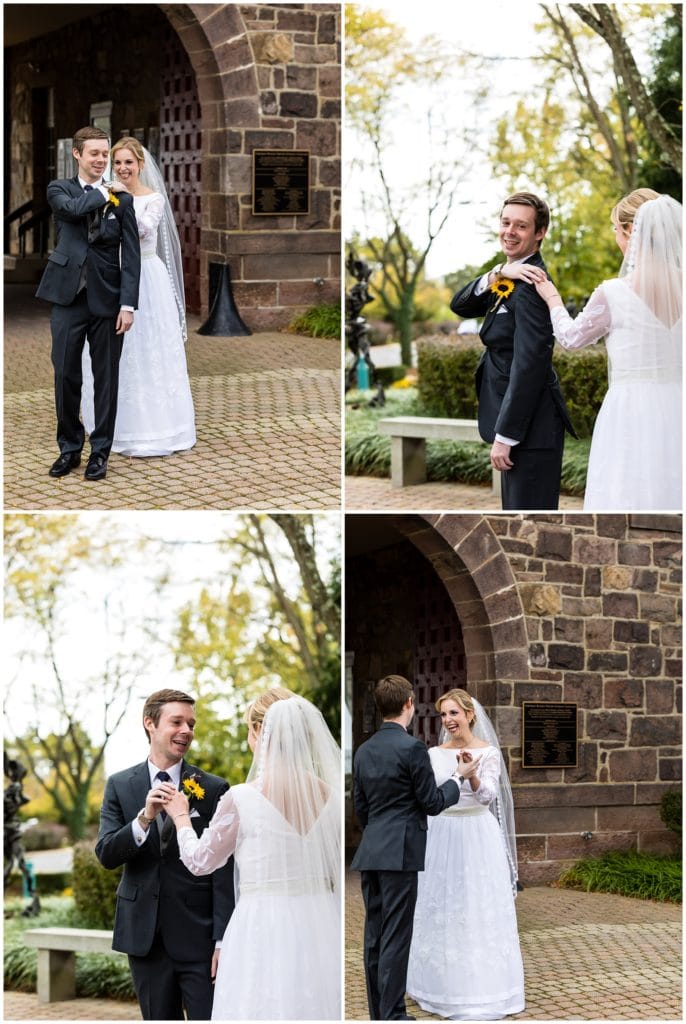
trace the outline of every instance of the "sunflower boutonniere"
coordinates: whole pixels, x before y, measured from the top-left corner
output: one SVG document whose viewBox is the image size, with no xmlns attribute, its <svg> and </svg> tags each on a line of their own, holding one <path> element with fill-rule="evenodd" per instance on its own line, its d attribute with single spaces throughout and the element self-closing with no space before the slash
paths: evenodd
<svg viewBox="0 0 686 1024">
<path fill-rule="evenodd" d="M 108 192 L 108 197 L 103 213 L 106 213 L 109 209 L 118 207 L 120 205 L 120 201 L 116 194 L 110 190 Z"/>
<path fill-rule="evenodd" d="M 189 800 L 194 797 L 197 801 L 201 801 L 205 795 L 205 791 L 199 783 L 197 774 L 187 777 L 182 780 L 182 787 Z"/>
<path fill-rule="evenodd" d="M 504 277 L 500 277 L 491 285 L 489 290 L 496 296 L 496 300 L 489 312 L 495 311 L 502 300 L 509 297 L 513 292 L 515 285 L 513 280 Z"/>
</svg>

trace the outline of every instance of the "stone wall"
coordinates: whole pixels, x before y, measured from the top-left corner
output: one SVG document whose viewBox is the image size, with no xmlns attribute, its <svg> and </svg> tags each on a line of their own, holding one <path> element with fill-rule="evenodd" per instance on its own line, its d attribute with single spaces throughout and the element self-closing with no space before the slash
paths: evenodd
<svg viewBox="0 0 686 1024">
<path fill-rule="evenodd" d="M 666 830 L 659 816 L 659 802 L 664 792 L 679 785 L 681 777 L 681 696 L 682 640 L 681 595 L 682 548 L 679 517 L 600 515 L 555 517 L 489 517 L 489 522 L 508 556 L 519 589 L 527 628 L 530 671 L 526 680 L 499 681 L 497 719 L 502 742 L 509 747 L 510 773 L 515 792 L 520 853 L 528 881 L 544 881 L 558 876 L 561 868 L 579 857 L 617 848 L 666 853 L 676 849 L 676 836 Z M 521 769 L 521 705 L 524 700 L 578 702 L 579 765 L 577 769 Z"/>
<path fill-rule="evenodd" d="M 284 326 L 298 309 L 340 299 L 341 166 L 340 161 L 341 89 L 340 50 L 340 7 L 335 3 L 310 4 L 188 5 L 197 21 L 179 17 L 174 5 L 164 5 L 195 66 L 203 109 L 203 190 L 205 197 L 202 246 L 206 256 L 201 273 L 207 274 L 209 262 L 229 263 L 237 305 L 248 325 L 262 330 Z M 309 150 L 311 191 L 309 215 L 252 216 L 252 154 L 255 149 Z"/>
<path fill-rule="evenodd" d="M 373 517 L 377 544 L 405 539 L 421 551 L 452 598 L 464 637 L 468 688 L 489 710 L 504 749 L 513 785 L 522 880 L 529 883 L 549 882 L 577 858 L 615 848 L 665 852 L 677 849 L 677 836 L 665 828 L 658 813 L 662 794 L 681 785 L 682 544 L 680 516 L 578 515 L 444 515 Z M 521 768 L 522 703 L 526 700 L 578 703 L 578 767 L 565 769 Z M 365 606 L 374 608 L 377 598 L 370 585 Z M 378 537 L 381 522 L 387 523 L 388 538 Z M 381 610 L 391 607 L 393 598 L 386 593 Z M 402 601 L 406 581 L 400 580 L 397 600 Z M 355 743 L 363 738 L 354 717 Z M 365 700 L 363 688 L 354 692 Z"/>
</svg>

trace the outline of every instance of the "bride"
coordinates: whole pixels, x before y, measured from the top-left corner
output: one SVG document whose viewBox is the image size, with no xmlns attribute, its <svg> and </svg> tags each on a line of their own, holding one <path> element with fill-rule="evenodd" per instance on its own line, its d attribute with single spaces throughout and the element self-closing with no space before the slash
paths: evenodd
<svg viewBox="0 0 686 1024">
<path fill-rule="evenodd" d="M 523 971 L 515 908 L 517 866 L 512 795 L 496 734 L 481 705 L 463 689 L 450 689 L 435 704 L 442 717 L 442 744 L 428 751 L 438 785 L 454 773 L 456 754 L 463 781 L 459 803 L 429 821 L 425 867 L 419 881 L 406 990 L 424 1010 L 445 1018 L 460 1020 L 491 1020 L 518 1013 L 525 1008 Z"/>
<path fill-rule="evenodd" d="M 198 838 L 190 825 L 188 797 L 171 787 L 167 810 L 174 819 L 182 862 L 195 875 L 211 874 L 234 854 L 236 869 L 236 908 L 225 931 L 216 980 L 212 1020 L 341 1020 L 340 962 L 341 923 L 340 918 L 340 752 L 320 713 L 310 702 L 280 687 L 265 692 L 248 708 L 249 743 L 255 755 L 246 783 L 231 787 L 222 798 L 208 828 Z"/>
<path fill-rule="evenodd" d="M 605 337 L 608 357 L 609 387 L 595 423 L 589 459 L 584 509 L 592 511 L 627 510 L 681 510 L 682 502 L 682 206 L 672 198 L 642 187 L 622 199 L 612 211 L 616 242 L 624 257 L 619 277 L 604 282 L 596 288 L 582 312 L 574 320 L 567 313 L 557 289 L 537 268 L 519 265 L 503 267 L 502 275 L 531 282 L 549 306 L 555 337 L 565 349 L 580 349 Z"/>
<path fill-rule="evenodd" d="M 131 456 L 161 456 L 192 448 L 196 441 L 194 414 L 184 347 L 187 336 L 180 242 L 161 174 L 150 154 L 134 137 L 123 137 L 111 148 L 112 167 L 117 178 L 133 196 L 141 246 L 141 269 L 139 307 L 135 314 L 134 325 L 125 337 L 119 369 L 119 394 L 112 451 Z M 89 434 L 94 424 L 92 371 L 88 347 L 84 346 L 83 359 L 82 417 Z"/>
</svg>

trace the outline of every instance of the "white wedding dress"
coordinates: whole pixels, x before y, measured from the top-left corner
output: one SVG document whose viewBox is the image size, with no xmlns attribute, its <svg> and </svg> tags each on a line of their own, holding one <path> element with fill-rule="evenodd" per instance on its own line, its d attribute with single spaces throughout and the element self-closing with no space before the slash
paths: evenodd
<svg viewBox="0 0 686 1024">
<path fill-rule="evenodd" d="M 184 341 L 174 294 L 165 265 L 156 252 L 158 227 L 164 211 L 164 199 L 157 191 L 147 195 L 134 196 L 134 204 L 141 245 L 141 270 L 138 308 L 135 312 L 133 327 L 125 334 L 119 372 L 119 390 L 112 451 L 131 456 L 161 456 L 192 448 L 196 441 L 194 412 L 187 369 Z M 82 417 L 89 434 L 94 426 L 93 381 L 89 349 L 86 344 L 83 355 Z"/>
<path fill-rule="evenodd" d="M 226 863 L 231 853 L 235 855 L 237 902 L 223 938 L 212 1011 L 212 1020 L 341 1020 L 340 954 L 341 944 L 340 898 L 334 880 L 321 878 L 314 883 L 304 878 L 304 865 L 310 863 L 308 844 L 318 844 L 317 830 L 330 826 L 329 815 L 337 814 L 338 802 L 330 798 L 305 836 L 297 831 L 255 785 L 249 783 L 232 786 L 222 798 L 211 823 L 199 839 L 190 826 L 177 831 L 181 859 L 191 873 L 205 876 Z"/>
<path fill-rule="evenodd" d="M 624 280 L 620 278 L 606 281 L 595 290 L 583 311 L 573 320 L 562 307 L 553 309 L 551 316 L 555 337 L 565 349 L 583 348 L 606 336 L 609 386 L 594 426 L 583 510 L 596 511 L 629 510 L 680 510 L 682 505 L 682 337 L 681 320 L 670 327 L 662 323 Z"/>
<path fill-rule="evenodd" d="M 468 781 L 462 783 L 459 803 L 429 820 L 425 868 L 420 874 L 406 990 L 424 1010 L 446 1018 L 460 1020 L 492 1020 L 520 1012 L 525 1008 L 523 968 L 519 943 L 514 898 L 505 842 L 499 823 L 488 808 L 498 791 L 500 753 L 495 746 L 472 752 L 480 755 L 478 792 L 474 793 Z M 456 748 L 434 747 L 429 752 L 437 784 L 443 783 L 454 773 Z"/>
</svg>

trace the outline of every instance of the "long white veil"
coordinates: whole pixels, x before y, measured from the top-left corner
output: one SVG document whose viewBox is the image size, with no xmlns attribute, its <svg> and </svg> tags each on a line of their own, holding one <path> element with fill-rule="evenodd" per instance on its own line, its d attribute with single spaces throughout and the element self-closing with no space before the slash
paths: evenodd
<svg viewBox="0 0 686 1024">
<path fill-rule="evenodd" d="M 316 894 L 339 891 L 341 880 L 341 764 L 340 748 L 333 738 L 320 711 L 303 697 L 294 696 L 274 702 L 267 710 L 259 735 L 247 781 L 255 786 L 278 812 L 274 819 L 274 830 L 265 831 L 263 839 L 272 846 L 269 871 L 278 863 L 279 891 L 301 894 Z"/>
<path fill-rule="evenodd" d="M 149 151 L 143 146 L 145 162 L 140 174 L 140 182 L 160 194 L 164 200 L 164 213 L 159 225 L 157 235 L 157 254 L 165 265 L 171 282 L 184 342 L 187 340 L 187 330 L 181 247 L 177 228 L 161 171 Z"/>
<path fill-rule="evenodd" d="M 501 763 L 497 797 L 489 804 L 489 809 L 496 818 L 504 838 L 512 888 L 515 898 L 517 893 L 518 869 L 513 799 L 507 770 L 498 738 L 494 728 L 483 707 L 476 699 L 471 697 L 477 720 L 471 730 L 473 736 L 486 742 L 498 750 Z M 441 745 L 451 738 L 446 729 L 442 728 L 439 739 Z"/>
<path fill-rule="evenodd" d="M 661 195 L 642 204 L 636 213 L 620 274 L 664 326 L 670 329 L 678 323 L 682 315 L 682 205 L 668 195 Z"/>
</svg>

